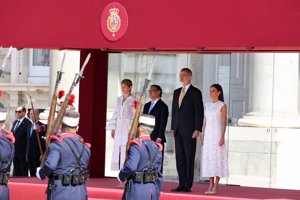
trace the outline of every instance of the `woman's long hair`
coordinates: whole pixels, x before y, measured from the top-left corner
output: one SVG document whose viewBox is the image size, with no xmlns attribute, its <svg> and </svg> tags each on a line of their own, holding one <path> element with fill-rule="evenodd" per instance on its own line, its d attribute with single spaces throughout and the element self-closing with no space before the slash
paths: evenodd
<svg viewBox="0 0 300 200">
<path fill-rule="evenodd" d="M 218 100 L 224 102 L 224 98 L 222 86 L 219 84 L 214 84 L 209 87 L 212 88 L 212 87 L 216 88 L 217 91 L 220 92 L 219 97 L 218 95 Z"/>
</svg>

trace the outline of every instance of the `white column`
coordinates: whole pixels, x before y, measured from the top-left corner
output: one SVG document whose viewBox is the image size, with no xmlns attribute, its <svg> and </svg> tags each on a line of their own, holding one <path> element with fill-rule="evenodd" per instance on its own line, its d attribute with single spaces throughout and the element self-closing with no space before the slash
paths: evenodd
<svg viewBox="0 0 300 200">
<path fill-rule="evenodd" d="M 61 81 L 58 87 L 58 90 L 64 90 L 66 95 L 75 77 L 75 74 L 79 72 L 80 64 L 80 51 L 66 51 L 66 55 L 65 60 L 63 66 L 63 73 Z M 56 81 L 57 73 L 60 69 L 61 65 L 63 59 L 64 51 L 52 50 L 50 55 L 51 59 L 50 66 L 50 87 L 49 100 L 51 101 Z M 78 109 L 79 97 L 79 86 L 75 87 L 72 93 L 73 94 L 75 95 L 75 100 L 74 105 L 77 111 Z M 50 107 L 50 103 L 49 101 L 49 105 Z"/>
<path fill-rule="evenodd" d="M 11 72 L 10 70 L 11 79 L 10 83 L 17 83 L 19 82 L 18 79 L 19 70 L 18 65 L 18 51 L 14 48 L 13 47 L 11 54 Z M 6 67 L 8 67 L 7 65 Z"/>
<path fill-rule="evenodd" d="M 297 112 L 298 110 L 298 100 L 299 54 L 295 53 L 258 53 L 253 55 L 253 64 L 251 81 L 250 86 L 250 95 L 249 108 L 250 112 L 245 115 L 238 123 L 241 126 L 268 127 L 272 126 L 275 127 L 300 127 L 300 118 Z"/>
<path fill-rule="evenodd" d="M 14 90 L 16 91 L 7 91 L 8 97 L 7 112 L 7 116 L 6 123 L 8 126 L 8 128 L 12 128 L 9 126 L 11 126 L 13 122 L 16 118 L 15 110 L 18 105 L 19 99 L 19 94 L 18 90 Z M 15 84 L 19 83 L 19 57 L 17 49 L 13 48 L 12 50 L 10 60 L 11 58 L 11 63 L 10 68 L 11 66 L 10 73 L 10 82 L 11 84 Z M 8 67 L 8 66 L 9 65 L 5 66 Z"/>
</svg>

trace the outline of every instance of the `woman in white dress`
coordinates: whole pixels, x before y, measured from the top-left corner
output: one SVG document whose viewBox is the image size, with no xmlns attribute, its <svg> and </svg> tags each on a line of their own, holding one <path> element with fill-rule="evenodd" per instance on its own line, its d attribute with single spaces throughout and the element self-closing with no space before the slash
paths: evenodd
<svg viewBox="0 0 300 200">
<path fill-rule="evenodd" d="M 227 116 L 227 108 L 224 102 L 224 98 L 222 86 L 218 84 L 213 84 L 210 88 L 210 92 L 211 102 L 205 103 L 205 115 L 203 136 L 201 140 L 201 145 L 203 145 L 202 177 L 210 177 L 210 182 L 208 190 L 204 193 L 209 194 L 215 194 L 218 189 L 220 177 L 225 178 L 229 176 L 228 167 L 227 154 L 225 144 L 225 136 Z"/>
<path fill-rule="evenodd" d="M 111 135 L 114 139 L 114 143 L 113 147 L 111 165 L 111 170 L 115 171 L 119 171 L 123 166 L 125 160 L 126 152 L 126 145 L 128 140 L 128 136 L 135 113 L 134 101 L 138 99 L 131 94 L 132 84 L 131 80 L 127 79 L 123 79 L 121 83 L 122 96 L 118 97 L 116 102 L 113 115 L 110 121 L 106 127 L 107 130 L 111 130 Z"/>
</svg>

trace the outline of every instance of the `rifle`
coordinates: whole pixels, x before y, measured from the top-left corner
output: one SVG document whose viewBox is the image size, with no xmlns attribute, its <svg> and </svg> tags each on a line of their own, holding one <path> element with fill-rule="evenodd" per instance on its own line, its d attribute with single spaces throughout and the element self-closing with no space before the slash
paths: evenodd
<svg viewBox="0 0 300 200">
<path fill-rule="evenodd" d="M 154 59 L 152 67 L 150 72 L 148 76 L 145 80 L 141 94 L 139 98 L 135 114 L 130 130 L 128 136 L 128 140 L 126 146 L 126 161 L 128 158 L 129 151 L 130 145 L 130 140 L 132 140 L 137 131 L 138 123 L 139 119 L 142 109 L 144 99 L 146 91 L 146 90 L 148 87 L 149 82 L 151 81 L 151 77 L 153 70 L 155 62 L 155 56 Z"/>
<path fill-rule="evenodd" d="M 49 112 L 49 116 L 47 122 L 47 128 L 48 126 L 46 133 L 46 150 L 50 144 L 50 134 L 51 129 L 54 119 L 56 107 L 57 101 L 57 94 L 58 86 L 61 81 L 62 76 L 63 72 L 63 65 L 65 60 L 66 52 L 64 52 L 63 59 L 61 65 L 60 71 L 57 71 L 56 83 L 55 84 L 54 91 L 52 97 L 51 104 Z M 45 158 L 45 154 L 43 157 L 43 161 Z"/>
<path fill-rule="evenodd" d="M 28 93 L 31 105 L 33 117 L 34 122 L 37 126 L 36 122 L 37 124 L 37 121 L 35 115 L 35 110 L 33 104 L 32 98 L 29 91 L 29 87 L 27 83 L 27 85 Z M 39 150 L 40 152 L 41 157 L 43 154 L 41 143 L 38 131 L 36 128 L 35 130 L 38 143 Z"/>
<path fill-rule="evenodd" d="M 47 121 L 47 125 L 46 138 L 46 147 L 45 149 L 47 150 L 50 144 L 50 134 L 51 129 L 54 119 L 56 106 L 57 98 L 57 94 L 58 84 L 60 83 L 63 72 L 62 70 L 63 68 L 66 56 L 66 52 L 64 52 L 63 58 L 61 64 L 59 72 L 58 70 L 57 73 L 56 78 L 55 85 L 52 97 L 51 104 L 49 112 L 49 116 Z M 44 163 L 46 155 L 46 150 L 45 153 L 43 156 L 43 158 L 41 163 Z"/>
<path fill-rule="evenodd" d="M 3 61 L 1 66 L 0 67 L 0 78 L 4 70 L 4 68 L 6 64 L 7 60 L 10 55 L 12 50 L 12 46 L 11 45 Z M 2 47 L 1 48 L 2 50 Z"/>
<path fill-rule="evenodd" d="M 75 86 L 77 86 L 81 78 L 85 78 L 83 77 L 83 73 L 89 61 L 91 54 L 89 53 L 86 58 L 81 68 L 80 73 L 76 73 L 75 77 L 71 86 L 68 92 L 57 116 L 52 127 L 47 126 L 52 129 L 50 133 L 52 135 L 56 135 L 61 124 L 63 116 L 67 108 L 70 97 L 73 90 Z M 45 160 L 48 153 L 49 147 L 49 145 L 46 148 L 42 163 L 44 163 Z M 50 135 L 47 141 L 47 143 L 49 139 L 49 144 L 50 144 Z"/>
</svg>

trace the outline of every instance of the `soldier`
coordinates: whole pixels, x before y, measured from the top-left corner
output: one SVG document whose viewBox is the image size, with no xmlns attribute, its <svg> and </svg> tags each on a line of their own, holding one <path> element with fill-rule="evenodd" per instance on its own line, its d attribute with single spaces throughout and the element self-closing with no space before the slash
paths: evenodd
<svg viewBox="0 0 300 200">
<path fill-rule="evenodd" d="M 162 176 L 161 172 L 162 156 L 162 145 L 151 140 L 150 135 L 155 125 L 155 117 L 150 115 L 141 115 L 139 119 L 138 138 L 130 141 L 130 147 L 129 152 L 128 159 L 124 166 L 119 173 L 118 177 L 119 181 L 123 182 L 127 180 L 125 189 L 123 195 L 122 199 L 131 200 L 158 200 L 159 198 L 162 186 Z"/>
<path fill-rule="evenodd" d="M 85 182 L 88 177 L 88 173 L 87 168 L 90 157 L 90 144 L 84 143 L 82 138 L 75 133 L 78 129 L 79 117 L 79 112 L 69 110 L 66 111 L 62 120 L 62 134 L 54 135 L 50 137 L 51 141 L 47 157 L 45 162 L 42 166 L 37 168 L 36 176 L 42 180 L 48 175 L 47 200 L 51 199 L 55 200 L 66 199 L 79 200 L 88 199 Z"/>
<path fill-rule="evenodd" d="M 14 157 L 14 145 L 15 139 L 12 132 L 3 129 L 4 127 L 4 123 L 6 119 L 6 113 L 4 109 L 0 107 L 0 130 L 1 128 L 0 135 L 0 164 L 0 199 L 3 200 L 1 199 L 9 200 L 9 189 L 7 183 L 8 183 L 10 167 Z"/>
</svg>

